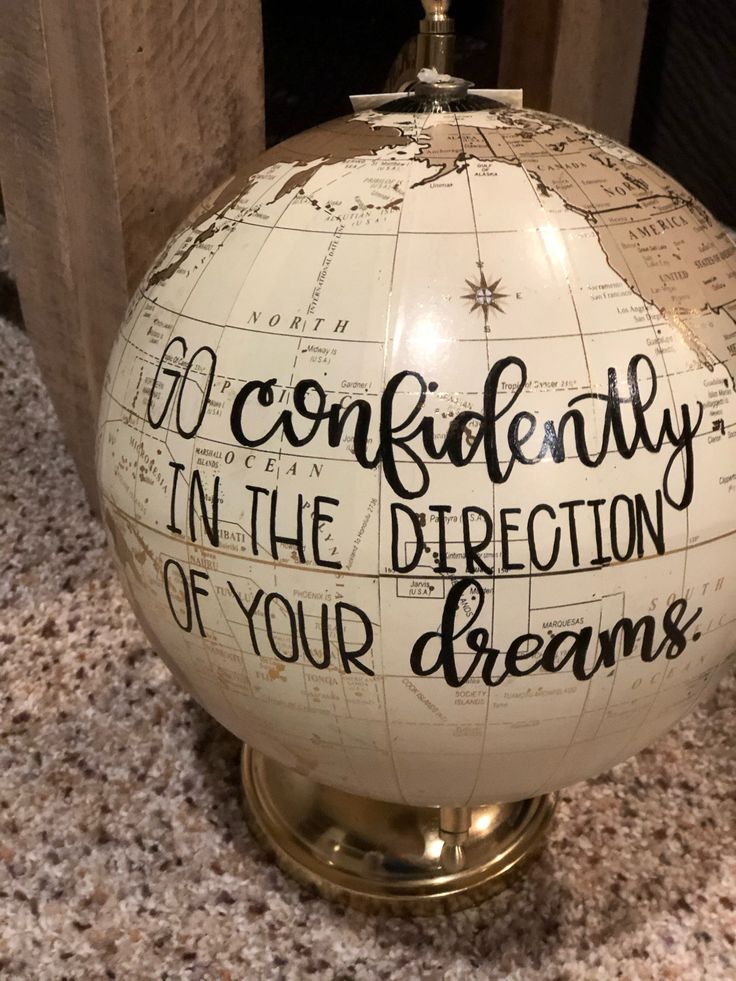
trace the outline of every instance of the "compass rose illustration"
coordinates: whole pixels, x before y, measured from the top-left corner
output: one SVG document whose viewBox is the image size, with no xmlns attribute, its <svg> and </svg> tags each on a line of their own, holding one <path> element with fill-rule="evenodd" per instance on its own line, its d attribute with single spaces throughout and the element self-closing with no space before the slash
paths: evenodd
<svg viewBox="0 0 736 981">
<path fill-rule="evenodd" d="M 478 262 L 479 274 L 476 281 L 469 279 L 464 280 L 471 292 L 461 295 L 463 299 L 470 301 L 471 305 L 471 313 L 477 310 L 482 312 L 486 329 L 488 329 L 489 317 L 492 310 L 498 313 L 505 313 L 504 309 L 499 302 L 508 298 L 508 294 L 500 293 L 501 277 L 492 282 L 488 281 L 483 269 L 483 262 Z"/>
</svg>

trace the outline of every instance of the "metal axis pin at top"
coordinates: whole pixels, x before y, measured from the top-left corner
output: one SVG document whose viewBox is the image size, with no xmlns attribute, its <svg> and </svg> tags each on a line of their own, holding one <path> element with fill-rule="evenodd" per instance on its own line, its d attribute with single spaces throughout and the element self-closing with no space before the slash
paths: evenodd
<svg viewBox="0 0 736 981">
<path fill-rule="evenodd" d="M 455 44 L 454 21 L 448 14 L 451 0 L 421 0 L 426 15 L 420 23 L 417 44 L 416 68 L 434 68 L 441 73 L 451 73 L 453 68 Z"/>
</svg>

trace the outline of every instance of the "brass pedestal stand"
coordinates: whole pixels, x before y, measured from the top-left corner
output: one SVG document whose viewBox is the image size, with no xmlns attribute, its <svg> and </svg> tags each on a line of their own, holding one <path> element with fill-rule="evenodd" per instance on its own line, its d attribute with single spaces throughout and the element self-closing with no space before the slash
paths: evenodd
<svg viewBox="0 0 736 981">
<path fill-rule="evenodd" d="M 359 908 L 417 915 L 454 911 L 478 904 L 505 888 L 540 850 L 556 804 L 554 796 L 544 796 L 524 801 L 469 808 L 416 807 L 373 800 L 319 785 L 245 746 L 242 759 L 242 774 L 247 821 L 255 837 L 287 873 L 316 889 L 322 896 Z"/>
</svg>

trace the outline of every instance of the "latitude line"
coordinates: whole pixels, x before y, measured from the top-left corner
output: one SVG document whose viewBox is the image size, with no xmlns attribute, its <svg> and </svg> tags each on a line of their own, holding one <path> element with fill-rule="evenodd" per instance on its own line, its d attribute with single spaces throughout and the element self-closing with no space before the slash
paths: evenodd
<svg viewBox="0 0 736 981">
<path fill-rule="evenodd" d="M 449 576 L 440 574 L 398 574 L 382 572 L 372 573 L 363 573 L 341 570 L 341 575 L 359 578 L 377 579 L 377 578 L 408 582 L 414 579 L 455 581 L 459 579 L 470 578 L 480 581 L 490 581 L 528 578 L 528 573 L 511 573 L 500 576 L 476 573 L 454 574 Z M 736 534 L 736 528 L 707 539 L 670 549 L 665 555 L 654 554 L 630 559 L 625 562 L 614 560 L 606 565 L 606 569 L 628 566 L 641 562 L 666 558 L 686 550 L 693 550 L 731 537 Z M 235 552 L 227 552 L 221 548 L 214 549 L 195 542 L 199 549 L 207 553 L 230 555 L 256 564 L 279 565 L 292 570 L 322 574 L 335 575 L 335 570 L 307 565 L 285 563 L 270 559 L 260 559 Z M 150 525 L 125 511 L 110 498 L 103 497 L 120 516 L 141 528 L 159 535 L 169 538 L 160 528 Z M 581 567 L 571 569 L 536 571 L 532 577 L 541 578 L 563 575 L 588 574 L 598 574 L 602 567 Z"/>
</svg>

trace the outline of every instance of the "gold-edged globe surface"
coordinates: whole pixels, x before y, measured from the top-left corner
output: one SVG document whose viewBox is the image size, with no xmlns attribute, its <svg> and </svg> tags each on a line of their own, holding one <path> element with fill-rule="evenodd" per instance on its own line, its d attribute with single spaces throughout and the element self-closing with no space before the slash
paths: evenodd
<svg viewBox="0 0 736 981">
<path fill-rule="evenodd" d="M 381 800 L 433 806 L 520 800 L 590 777 L 635 753 L 674 724 L 715 684 L 734 647 L 736 488 L 735 424 L 736 276 L 734 246 L 712 217 L 673 180 L 623 146 L 560 118 L 512 107 L 417 114 L 399 106 L 388 114 L 370 110 L 312 130 L 273 148 L 202 209 L 191 225 L 175 236 L 135 295 L 110 360 L 99 427 L 99 483 L 111 542 L 135 609 L 155 648 L 204 707 L 250 746 L 319 783 Z"/>
</svg>

